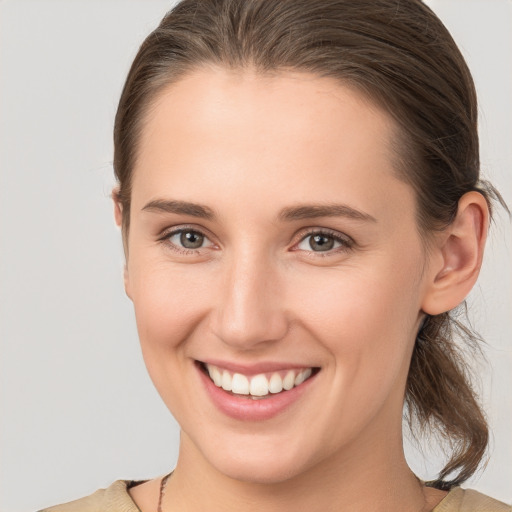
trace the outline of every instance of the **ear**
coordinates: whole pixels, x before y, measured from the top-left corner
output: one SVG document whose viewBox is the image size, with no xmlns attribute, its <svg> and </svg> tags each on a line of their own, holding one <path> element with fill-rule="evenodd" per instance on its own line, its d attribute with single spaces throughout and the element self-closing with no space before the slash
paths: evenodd
<svg viewBox="0 0 512 512">
<path fill-rule="evenodd" d="M 132 300 L 131 289 L 127 263 L 125 263 L 123 273 L 123 277 L 125 292 L 128 297 Z"/>
<path fill-rule="evenodd" d="M 122 206 L 119 193 L 119 187 L 115 187 L 112 191 L 112 192 L 111 196 L 113 201 L 114 207 L 114 218 L 117 226 L 121 228 L 122 226 Z"/>
<path fill-rule="evenodd" d="M 121 201 L 119 195 L 119 188 L 115 187 L 112 192 L 112 197 L 114 205 L 114 215 L 115 221 L 117 226 L 122 229 L 123 209 Z M 125 292 L 130 299 L 131 297 L 130 293 L 130 289 L 129 274 L 128 273 L 127 260 L 124 265 L 123 276 Z M 126 260 L 127 258 L 127 252 L 126 241 L 123 233 L 123 243 Z"/>
<path fill-rule="evenodd" d="M 465 194 L 459 201 L 457 215 L 451 224 L 436 239 L 435 245 L 430 255 L 429 280 L 422 304 L 422 310 L 429 315 L 436 315 L 450 310 L 456 307 L 466 298 L 476 281 L 481 267 L 489 220 L 489 212 L 487 203 L 482 194 L 473 191 Z"/>
</svg>

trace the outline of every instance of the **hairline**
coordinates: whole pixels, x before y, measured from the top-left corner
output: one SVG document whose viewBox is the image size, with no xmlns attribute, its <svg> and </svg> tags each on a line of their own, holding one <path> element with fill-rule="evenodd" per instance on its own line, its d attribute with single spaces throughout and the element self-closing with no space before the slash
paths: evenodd
<svg viewBox="0 0 512 512">
<path fill-rule="evenodd" d="M 438 230 L 428 229 L 422 225 L 419 203 L 419 195 L 412 180 L 407 178 L 406 168 L 412 164 L 413 157 L 407 143 L 407 134 L 399 119 L 388 104 L 373 91 L 368 90 L 362 83 L 332 74 L 308 69 L 298 66 L 280 66 L 265 68 L 258 66 L 252 61 L 232 65 L 228 63 L 211 59 L 205 59 L 194 63 L 181 63 L 170 71 L 161 74 L 150 89 L 146 93 L 146 97 L 140 103 L 140 114 L 136 122 L 135 131 L 136 135 L 133 159 L 133 166 L 129 175 L 129 205 L 131 211 L 131 200 L 133 179 L 138 165 L 140 150 L 139 146 L 143 132 L 148 123 L 152 113 L 158 108 L 158 104 L 173 85 L 194 75 L 206 71 L 224 71 L 241 74 L 251 73 L 257 76 L 275 78 L 293 74 L 298 75 L 329 79 L 355 93 L 370 108 L 385 114 L 391 131 L 386 143 L 395 177 L 413 189 L 415 200 L 415 210 L 416 226 L 424 249 L 428 254 L 432 248 L 433 236 Z M 126 222 L 123 214 L 122 234 L 126 257 L 128 257 L 128 240 L 131 215 L 130 211 Z"/>
</svg>

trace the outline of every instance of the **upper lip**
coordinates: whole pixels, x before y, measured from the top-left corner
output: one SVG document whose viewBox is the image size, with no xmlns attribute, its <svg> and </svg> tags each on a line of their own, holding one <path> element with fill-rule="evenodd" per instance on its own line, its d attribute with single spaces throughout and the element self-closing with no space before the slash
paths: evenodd
<svg viewBox="0 0 512 512">
<path fill-rule="evenodd" d="M 239 373 L 245 375 L 253 375 L 280 371 L 284 370 L 297 369 L 315 368 L 315 366 L 308 364 L 291 363 L 270 361 L 265 361 L 249 364 L 243 364 L 235 362 L 214 359 L 210 359 L 197 362 L 212 365 L 229 371 L 233 373 Z"/>
</svg>

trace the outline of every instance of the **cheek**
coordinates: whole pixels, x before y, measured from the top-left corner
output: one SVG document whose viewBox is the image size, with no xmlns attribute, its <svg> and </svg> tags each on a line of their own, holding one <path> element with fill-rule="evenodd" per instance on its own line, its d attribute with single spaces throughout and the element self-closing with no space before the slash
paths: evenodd
<svg viewBox="0 0 512 512">
<path fill-rule="evenodd" d="M 302 308 L 304 320 L 310 322 L 313 329 L 322 329 L 326 334 L 331 333 L 332 337 L 346 340 L 347 348 L 354 348 L 361 345 L 359 340 L 385 336 L 391 331 L 403 332 L 405 325 L 412 325 L 416 319 L 419 301 L 418 296 L 419 289 L 415 284 L 414 269 L 400 267 L 400 272 L 388 265 L 376 262 L 360 268 L 346 268 L 328 273 L 317 272 L 309 277 L 304 274 L 296 284 L 295 291 L 290 295 L 301 296 L 296 306 Z"/>
<path fill-rule="evenodd" d="M 317 275 L 314 284 L 303 282 L 301 288 L 309 290 L 307 294 L 302 293 L 299 317 L 307 330 L 328 349 L 334 358 L 337 366 L 343 368 L 339 375 L 344 381 L 343 389 L 350 383 L 371 383 L 377 391 L 383 384 L 403 375 L 408 365 L 419 308 L 419 289 L 417 284 L 418 265 L 395 263 L 391 257 L 380 261 L 375 260 L 361 268 L 347 268 L 328 275 Z"/>
<path fill-rule="evenodd" d="M 171 265 L 167 262 L 149 261 L 138 261 L 134 259 L 130 273 L 132 296 L 142 348 L 146 352 L 151 351 L 158 352 L 178 346 L 183 342 L 200 323 L 202 319 L 207 313 L 215 285 L 209 272 L 205 272 L 199 266 Z"/>
<path fill-rule="evenodd" d="M 187 342 L 207 315 L 214 283 L 208 281 L 199 269 L 186 267 L 172 268 L 168 262 L 143 261 L 133 258 L 129 272 L 137 325 L 142 353 L 149 375 L 155 387 L 170 410 L 180 418 L 180 413 L 190 401 L 187 388 L 182 386 L 181 376 L 186 369 L 183 365 L 190 361 L 187 357 Z"/>
</svg>

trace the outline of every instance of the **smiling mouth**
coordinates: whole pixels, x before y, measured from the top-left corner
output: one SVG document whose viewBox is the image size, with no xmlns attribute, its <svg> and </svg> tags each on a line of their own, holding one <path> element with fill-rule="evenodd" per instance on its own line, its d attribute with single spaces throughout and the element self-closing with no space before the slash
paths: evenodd
<svg viewBox="0 0 512 512">
<path fill-rule="evenodd" d="M 295 369 L 291 369 L 248 376 L 240 373 L 230 372 L 229 370 L 210 364 L 197 361 L 202 372 L 206 374 L 215 385 L 230 394 L 238 397 L 256 400 L 265 399 L 283 393 L 301 385 L 321 370 L 317 367 L 308 367 Z"/>
</svg>

